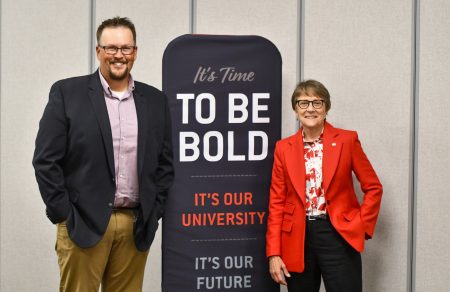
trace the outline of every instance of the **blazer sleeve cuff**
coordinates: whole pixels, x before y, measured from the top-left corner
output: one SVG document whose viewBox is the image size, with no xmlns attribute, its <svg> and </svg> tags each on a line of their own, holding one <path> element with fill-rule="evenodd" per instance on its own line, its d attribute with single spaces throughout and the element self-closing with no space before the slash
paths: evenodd
<svg viewBox="0 0 450 292">
<path fill-rule="evenodd" d="M 69 217 L 71 210 L 70 206 L 64 207 L 54 208 L 56 209 L 49 208 L 49 206 L 47 206 L 46 211 L 46 215 L 49 220 L 54 224 L 60 223 L 64 221 Z"/>
</svg>

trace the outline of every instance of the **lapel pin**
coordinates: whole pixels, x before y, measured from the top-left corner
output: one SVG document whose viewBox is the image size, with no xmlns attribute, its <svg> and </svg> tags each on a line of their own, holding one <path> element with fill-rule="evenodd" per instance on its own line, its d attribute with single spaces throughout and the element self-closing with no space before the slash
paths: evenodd
<svg viewBox="0 0 450 292">
<path fill-rule="evenodd" d="M 332 147 L 335 147 L 336 145 L 336 143 L 332 143 Z"/>
</svg>

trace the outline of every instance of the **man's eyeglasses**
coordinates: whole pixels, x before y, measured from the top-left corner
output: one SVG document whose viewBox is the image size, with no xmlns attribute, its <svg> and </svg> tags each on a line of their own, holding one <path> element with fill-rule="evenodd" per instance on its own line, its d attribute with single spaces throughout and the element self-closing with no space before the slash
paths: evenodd
<svg viewBox="0 0 450 292">
<path fill-rule="evenodd" d="M 114 55 L 115 54 L 119 51 L 117 50 L 121 50 L 121 53 L 125 55 L 129 55 L 133 53 L 135 51 L 136 47 L 137 46 L 125 46 L 121 47 L 111 46 L 100 46 L 98 47 L 103 48 L 106 54 Z"/>
<path fill-rule="evenodd" d="M 311 101 L 305 100 L 296 100 L 296 105 L 301 109 L 306 109 L 308 108 L 310 103 L 312 104 L 313 108 L 318 109 L 322 108 L 323 104 L 324 104 L 324 100 L 315 100 Z"/>
</svg>

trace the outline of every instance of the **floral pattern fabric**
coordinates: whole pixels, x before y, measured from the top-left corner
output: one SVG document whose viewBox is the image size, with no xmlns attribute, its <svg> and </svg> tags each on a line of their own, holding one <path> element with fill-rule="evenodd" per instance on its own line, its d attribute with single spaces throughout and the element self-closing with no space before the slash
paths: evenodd
<svg viewBox="0 0 450 292">
<path fill-rule="evenodd" d="M 323 134 L 319 138 L 312 142 L 308 142 L 304 141 L 304 155 L 306 174 L 306 214 L 309 215 L 314 216 L 326 214 L 326 202 L 322 185 L 322 171 L 323 149 Z"/>
</svg>

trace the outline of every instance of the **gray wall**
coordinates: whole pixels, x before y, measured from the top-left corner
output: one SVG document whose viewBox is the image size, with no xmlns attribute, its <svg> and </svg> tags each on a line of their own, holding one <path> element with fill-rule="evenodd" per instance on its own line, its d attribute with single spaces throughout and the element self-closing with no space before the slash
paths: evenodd
<svg viewBox="0 0 450 292">
<path fill-rule="evenodd" d="M 450 0 L 421 0 L 420 7 L 420 26 L 418 67 L 419 71 L 418 94 L 417 98 L 418 108 L 417 116 L 418 124 L 417 138 L 418 150 L 416 154 L 418 163 L 417 174 L 416 235 L 416 291 L 448 291 L 450 282 L 449 273 L 450 255 L 449 251 L 450 237 L 450 198 L 449 194 L 450 180 L 450 140 L 449 136 L 450 116 L 450 101 L 449 97 L 450 89 Z"/>
<path fill-rule="evenodd" d="M 450 104 L 448 97 L 450 90 L 450 2 L 446 0 L 345 0 L 337 1 L 315 0 L 197 0 L 135 0 L 126 2 L 114 0 L 76 1 L 46 0 L 1 0 L 0 17 L 1 24 L 0 135 L 0 291 L 58 291 L 58 268 L 54 250 L 55 228 L 47 220 L 34 177 L 31 161 L 37 127 L 52 83 L 61 78 L 89 73 L 98 66 L 93 56 L 92 35 L 101 20 L 117 15 L 129 16 L 137 26 L 139 53 L 133 72 L 135 79 L 161 87 L 161 58 L 166 45 L 175 37 L 190 32 L 210 34 L 251 34 L 265 36 L 279 48 L 283 59 L 283 137 L 294 133 L 297 126 L 289 101 L 291 92 L 299 79 L 314 78 L 323 82 L 332 94 L 332 108 L 328 118 L 335 126 L 357 130 L 365 150 L 384 184 L 383 202 L 375 237 L 367 243 L 367 248 L 363 255 L 364 269 L 364 291 L 446 291 L 450 254 L 447 250 L 450 234 L 448 227 L 450 200 L 446 192 L 450 186 L 449 120 Z M 160 291 L 161 264 L 160 231 L 151 250 L 146 272 L 144 291 Z"/>
</svg>

